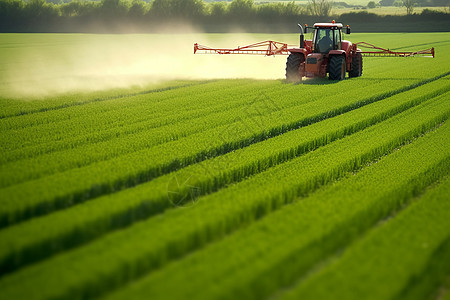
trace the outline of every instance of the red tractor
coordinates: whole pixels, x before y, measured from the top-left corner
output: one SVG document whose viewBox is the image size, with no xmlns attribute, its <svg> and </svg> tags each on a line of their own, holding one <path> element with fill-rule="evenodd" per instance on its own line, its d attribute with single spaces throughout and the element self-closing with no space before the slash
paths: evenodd
<svg viewBox="0 0 450 300">
<path fill-rule="evenodd" d="M 312 27 L 305 26 L 305 34 L 308 29 L 314 29 L 314 36 L 313 40 L 304 40 L 303 35 L 303 28 L 299 25 L 301 30 L 300 43 L 300 48 L 295 48 L 289 49 L 290 54 L 287 59 L 286 68 L 286 79 L 291 82 L 296 82 L 301 80 L 303 76 L 310 77 L 326 77 L 328 72 L 330 80 L 344 80 L 348 71 L 349 77 L 358 77 L 362 75 L 362 68 L 363 64 L 361 50 L 350 42 L 342 39 L 342 34 L 343 24 L 333 22 L 331 23 L 317 23 Z M 346 33 L 350 35 L 350 27 L 346 26 Z"/>
<path fill-rule="evenodd" d="M 392 56 L 396 57 L 423 56 L 434 57 L 435 53 L 433 48 L 419 51 L 407 52 L 392 51 L 388 49 L 381 48 L 365 42 L 353 43 L 342 39 L 343 24 L 334 21 L 331 23 L 317 23 L 312 27 L 305 26 L 304 30 L 300 23 L 300 48 L 295 47 L 289 48 L 287 44 L 273 41 L 266 41 L 232 49 L 216 48 L 211 48 L 194 43 L 194 53 L 239 54 L 257 54 L 269 56 L 282 54 L 288 56 L 286 66 L 286 80 L 290 82 L 297 82 L 301 81 L 303 77 L 325 77 L 329 74 L 329 80 L 344 80 L 348 71 L 349 77 L 358 77 L 362 75 L 363 65 L 362 56 L 375 56 L 379 57 Z M 304 33 L 307 33 L 308 29 L 314 29 L 314 36 L 312 40 L 304 40 Z M 348 24 L 345 29 L 347 34 L 350 34 L 350 28 Z M 371 49 L 367 51 L 362 51 L 357 46 Z"/>
</svg>

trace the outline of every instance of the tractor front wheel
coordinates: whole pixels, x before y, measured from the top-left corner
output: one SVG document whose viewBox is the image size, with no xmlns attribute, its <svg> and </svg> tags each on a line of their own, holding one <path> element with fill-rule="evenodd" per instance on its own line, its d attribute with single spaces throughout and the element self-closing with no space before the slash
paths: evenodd
<svg viewBox="0 0 450 300">
<path fill-rule="evenodd" d="M 360 77 L 362 74 L 363 64 L 362 57 L 361 53 L 357 53 L 352 59 L 352 68 L 349 72 L 349 77 Z"/>
<path fill-rule="evenodd" d="M 330 56 L 329 67 L 329 79 L 332 80 L 341 80 L 345 79 L 346 71 L 346 63 L 345 56 L 341 55 L 333 55 L 335 56 Z"/>
<path fill-rule="evenodd" d="M 297 82 L 301 81 L 302 77 L 301 79 L 299 72 L 300 64 L 305 61 L 304 60 L 304 55 L 300 54 L 292 53 L 288 56 L 286 64 L 286 78 L 287 82 Z"/>
</svg>

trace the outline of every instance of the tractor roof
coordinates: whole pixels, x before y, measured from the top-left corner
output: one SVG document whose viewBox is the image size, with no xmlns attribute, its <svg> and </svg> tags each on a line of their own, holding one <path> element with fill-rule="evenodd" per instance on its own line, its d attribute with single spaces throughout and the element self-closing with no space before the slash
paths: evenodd
<svg viewBox="0 0 450 300">
<path fill-rule="evenodd" d="M 337 28 L 341 28 L 344 26 L 340 23 L 316 23 L 315 22 L 314 27 L 320 27 L 325 28 L 323 27 L 330 28 L 334 27 Z"/>
</svg>

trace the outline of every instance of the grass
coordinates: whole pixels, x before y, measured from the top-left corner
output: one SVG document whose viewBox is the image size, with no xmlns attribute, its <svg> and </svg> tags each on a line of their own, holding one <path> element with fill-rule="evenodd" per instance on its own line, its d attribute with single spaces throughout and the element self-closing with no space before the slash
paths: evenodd
<svg viewBox="0 0 450 300">
<path fill-rule="evenodd" d="M 449 115 L 449 34 L 351 34 L 347 39 L 370 42 L 391 49 L 436 48 L 437 58 L 364 58 L 364 76 L 337 82 L 310 79 L 299 85 L 282 82 L 285 57 L 268 58 L 258 57 L 192 56 L 192 41 L 217 46 L 271 39 L 297 44 L 297 35 L 241 35 L 194 35 L 0 35 L 1 47 L 0 75 L 4 79 L 0 87 L 0 288 L 5 299 L 94 298 L 214 299 L 311 298 L 376 299 L 422 299 L 445 293 L 449 274 L 447 265 L 450 233 L 448 229 Z M 173 41 L 177 52 L 160 56 L 151 43 Z M 177 80 L 151 80 L 158 70 L 180 70 Z M 85 54 L 86 45 L 106 51 L 98 62 Z M 67 70 L 67 79 L 50 84 L 61 68 Z M 120 74 L 121 85 L 111 88 L 111 74 Z M 140 74 L 137 86 L 127 87 L 133 74 Z M 95 73 L 82 73 L 89 63 L 94 65 Z M 242 67 L 246 76 L 266 79 L 238 79 Z M 54 62 L 49 58 L 52 51 L 62 53 Z M 100 84 L 83 89 L 86 80 Z M 138 56 L 123 53 L 130 46 Z M 39 70 L 46 70 L 42 78 L 34 77 Z M 115 61 L 123 55 L 128 64 Z M 59 82 L 71 83 L 58 90 Z"/>
</svg>

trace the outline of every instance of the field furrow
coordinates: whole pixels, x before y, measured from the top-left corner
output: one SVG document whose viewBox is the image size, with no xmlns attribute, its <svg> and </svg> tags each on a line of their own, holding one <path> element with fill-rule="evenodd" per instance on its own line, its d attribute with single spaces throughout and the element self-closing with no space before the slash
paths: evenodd
<svg viewBox="0 0 450 300">
<path fill-rule="evenodd" d="M 363 96 L 361 98 L 330 101 L 325 106 L 319 101 L 309 103 L 301 106 L 279 111 L 276 110 L 266 115 L 261 115 L 257 118 L 239 119 L 230 125 L 222 126 L 172 142 L 118 157 L 118 158 L 75 169 L 8 187 L 0 190 L 1 205 L 0 212 L 0 224 L 6 225 L 28 218 L 72 205 L 98 196 L 129 187 L 152 179 L 161 175 L 200 161 L 229 152 L 306 125 L 318 122 L 331 117 L 348 112 L 362 106 L 385 99 L 390 96 L 404 92 L 446 76 L 446 73 L 435 78 L 367 98 Z"/>
<path fill-rule="evenodd" d="M 243 122 L 251 122 L 252 120 L 244 120 L 244 117 L 260 120 L 261 116 L 239 108 L 238 110 L 229 109 L 225 111 L 208 115 L 190 120 L 190 125 L 187 129 L 183 124 L 177 125 L 164 126 L 154 130 L 147 130 L 137 133 L 99 143 L 89 144 L 65 151 L 60 151 L 39 156 L 34 159 L 26 159 L 18 161 L 13 161 L 0 166 L 0 189 L 15 184 L 75 168 L 79 168 L 96 162 L 110 159 L 157 145 L 163 143 L 177 140 L 195 133 L 210 128 L 233 122 L 238 117 L 242 116 Z M 402 98 L 412 97 L 419 98 L 428 93 L 426 97 L 431 97 L 436 95 L 440 95 L 450 90 L 450 84 L 443 84 L 441 80 L 437 80 L 415 89 L 402 93 Z M 273 108 L 287 107 L 282 101 L 277 101 Z M 251 103 L 256 107 L 264 108 L 266 104 L 259 102 Z M 384 101 L 393 101 L 389 97 Z M 258 113 L 262 113 L 262 109 L 258 109 Z M 28 168 L 29 172 L 22 172 Z M 108 152 L 103 150 L 108 148 Z M 39 151 L 33 151 L 34 154 Z M 267 110 L 267 114 L 271 113 Z M 54 143 L 50 144 L 54 147 Z"/>
<path fill-rule="evenodd" d="M 438 104 L 449 95 L 445 94 L 435 97 L 436 93 L 426 93 L 430 90 L 423 87 L 423 95 L 415 94 L 416 98 L 411 99 L 409 94 L 393 96 L 386 101 L 376 102 L 350 112 L 279 136 L 245 148 L 180 170 L 158 178 L 146 184 L 101 198 L 75 209 L 65 211 L 0 231 L 0 239 L 10 246 L 0 250 L 0 264 L 5 272 L 25 263 L 46 257 L 53 253 L 97 237 L 108 230 L 116 229 L 150 216 L 172 206 L 178 201 L 176 195 L 167 195 L 168 187 L 183 197 L 189 192 L 189 187 L 185 186 L 186 190 L 173 186 L 175 180 L 184 181 L 189 178 L 189 186 L 195 186 L 197 196 L 215 191 L 231 183 L 240 181 L 247 177 L 261 172 L 273 166 L 284 162 L 375 124 L 425 101 Z M 18 239 L 17 236 L 27 236 L 27 239 Z M 60 223 L 62 226 L 54 227 L 54 223 Z M 95 230 L 88 230 L 88 228 L 98 228 Z M 82 233 L 89 231 L 88 236 Z"/>
<path fill-rule="evenodd" d="M 435 265 L 430 268 L 441 273 L 447 271 L 449 251 L 450 203 L 448 196 L 450 192 L 450 182 L 447 178 L 439 186 L 429 191 L 407 209 L 394 218 L 384 223 L 347 249 L 339 259 L 293 289 L 291 293 L 286 295 L 285 299 L 329 299 L 324 292 L 332 289 L 334 297 L 344 296 L 348 299 L 359 299 L 363 297 L 369 299 L 411 299 L 412 294 L 417 299 L 427 299 L 435 286 L 434 280 L 439 278 L 438 273 L 426 273 L 427 265 Z M 370 271 L 375 265 L 380 272 L 374 273 Z M 355 281 L 360 283 L 356 286 L 348 284 Z M 373 289 L 374 284 L 384 288 Z"/>
<path fill-rule="evenodd" d="M 233 111 L 242 118 L 255 113 L 255 109 L 261 109 L 265 112 L 268 108 L 275 109 L 283 109 L 283 105 L 293 106 L 316 100 L 318 96 L 306 93 L 304 98 L 300 100 L 292 93 L 290 97 L 285 97 L 275 102 L 270 98 L 282 89 L 286 89 L 285 85 L 280 83 L 265 83 L 267 89 L 262 89 L 259 82 L 260 87 L 255 86 L 251 89 L 248 85 L 243 91 L 235 91 L 222 96 L 223 90 L 219 91 L 214 99 L 220 99 L 220 101 L 213 101 L 214 105 L 201 105 L 196 97 L 191 102 L 197 105 L 195 110 L 188 111 L 185 104 L 181 105 L 168 103 L 173 106 L 159 111 L 164 112 L 164 116 L 158 117 L 149 113 L 144 115 L 142 121 L 136 121 L 136 117 L 127 118 L 116 126 L 112 127 L 107 124 L 103 128 L 93 121 L 82 120 L 87 132 L 80 132 L 80 125 L 74 120 L 66 120 L 67 126 L 60 124 L 55 128 L 40 127 L 34 129 L 30 132 L 4 131 L 7 136 L 18 135 L 17 139 L 27 139 L 29 146 L 17 142 L 5 147 L 9 147 L 14 150 L 4 152 L 4 156 L 0 159 L 0 163 L 17 160 L 23 158 L 35 157 L 40 154 L 68 149 L 70 150 L 81 145 L 96 143 L 106 141 L 113 141 L 118 138 L 137 133 L 154 129 L 166 132 L 176 131 L 169 136 L 177 137 L 177 132 L 181 128 L 187 130 L 185 122 L 194 122 L 205 125 L 207 121 L 202 118 L 214 118 L 217 126 L 227 121 L 220 118 L 225 113 L 230 116 Z M 108 120 L 112 119 L 117 121 L 117 116 L 107 117 L 94 115 L 98 119 Z M 36 136 L 40 136 L 44 140 L 36 144 Z M 156 99 L 147 99 L 146 102 L 150 105 Z M 116 113 L 122 115 L 124 111 L 120 110 Z M 67 135 L 67 131 L 71 131 L 72 135 Z M 49 142 L 46 137 L 52 137 Z M 84 112 L 88 117 L 91 114 Z M 51 127 L 55 125 L 50 123 Z"/>
<path fill-rule="evenodd" d="M 171 90 L 184 88 L 200 84 L 204 84 L 211 81 L 176 81 L 160 84 L 158 84 L 158 87 L 152 87 L 149 89 L 144 89 L 141 91 L 117 91 L 99 92 L 97 97 L 91 93 L 84 95 L 82 94 L 75 97 L 57 97 L 56 99 L 48 100 L 39 99 L 39 103 L 28 101 L 28 102 L 6 99 L 1 99 L 1 109 L 0 119 L 9 118 L 30 114 L 40 113 L 55 110 L 59 110 L 74 106 L 79 106 L 89 104 L 93 102 L 98 102 L 107 101 L 136 96 L 144 94 L 157 93 Z"/>
<path fill-rule="evenodd" d="M 191 119 L 201 122 L 202 118 L 213 113 L 240 109 L 241 118 L 245 118 L 247 113 L 255 113 L 255 109 L 281 109 L 317 100 L 325 100 L 324 93 L 303 91 L 301 99 L 295 94 L 295 86 L 288 87 L 280 82 L 254 83 L 253 88 L 246 86 L 241 90 L 235 86 L 231 93 L 220 90 L 213 95 L 202 96 L 192 92 L 188 94 L 183 93 L 184 104 L 168 101 L 168 107 L 159 109 L 155 113 L 147 112 L 143 107 L 131 108 L 131 113 L 140 114 L 139 119 L 136 115 L 128 116 L 124 113 L 127 108 L 122 104 L 119 108 L 108 115 L 92 112 L 88 109 L 83 110 L 79 122 L 69 113 L 64 113 L 70 118 L 62 124 L 51 122 L 47 125 L 10 131 L 5 130 L 4 134 L 7 138 L 8 144 L 2 145 L 6 149 L 5 156 L 0 162 L 19 159 L 23 157 L 32 157 L 40 153 L 47 153 L 61 149 L 70 149 L 79 145 L 104 141 L 125 135 L 162 126 L 173 125 L 177 123 L 184 124 Z M 154 112 L 156 99 L 145 98 L 144 107 L 149 106 Z M 344 86 L 334 92 L 337 97 L 345 97 L 346 88 Z M 363 95 L 366 91 L 365 87 L 371 83 L 367 82 L 354 90 Z M 280 92 L 293 91 L 286 96 L 280 97 Z M 379 92 L 380 88 L 372 86 L 371 91 Z M 192 112 L 188 110 L 187 105 L 194 105 Z M 379 87 L 385 84 L 378 83 Z M 210 98 L 215 100 L 212 104 Z M 220 117 L 215 119 L 220 122 Z M 411 81 L 405 81 L 405 85 Z M 22 120 L 20 124 L 27 122 Z M 137 102 L 134 98 L 132 102 Z M 205 104 L 200 102 L 210 102 Z M 170 127 L 166 132 L 170 132 Z M 72 135 L 67 135 L 68 131 Z"/>
<path fill-rule="evenodd" d="M 164 264 L 170 259 L 178 257 L 249 223 L 292 201 L 297 197 L 311 192 L 321 185 L 328 183 L 351 171 L 357 170 L 371 161 L 390 152 L 435 127 L 448 117 L 445 102 L 432 108 L 412 109 L 395 117 L 286 163 L 254 176 L 249 179 L 213 194 L 199 198 L 198 203 L 187 210 L 171 210 L 164 214 L 136 224 L 127 229 L 113 233 L 87 245 L 23 269 L 3 278 L 0 282 L 0 288 L 10 288 L 11 292 L 22 292 L 14 288 L 15 282 L 28 285 L 21 290 L 31 292 L 30 297 L 43 298 L 54 297 L 61 298 L 65 297 L 92 296 L 100 294 L 113 285 L 117 286 Z M 82 278 L 58 271 L 58 267 L 74 270 L 90 269 Z M 47 274 L 62 274 L 54 279 L 58 282 L 49 281 Z M 41 294 L 33 294 L 33 290 L 39 287 Z M 272 179 L 284 177 L 283 183 Z M 51 285 L 52 289 L 44 288 L 47 284 Z M 354 151 L 350 153 L 346 151 L 349 147 Z M 298 171 L 303 175 L 300 179 Z M 100 249 L 108 249 L 107 253 Z"/>
<path fill-rule="evenodd" d="M 8 150 L 18 146 L 23 147 L 27 146 L 31 143 L 41 143 L 68 138 L 64 134 L 69 130 L 77 135 L 92 134 L 93 129 L 98 130 L 105 130 L 127 126 L 144 122 L 151 122 L 152 126 L 156 127 L 162 124 L 167 124 L 167 120 L 176 121 L 174 117 L 188 113 L 192 110 L 193 113 L 201 113 L 207 108 L 213 108 L 219 104 L 227 105 L 230 101 L 236 102 L 236 98 L 244 93 L 253 95 L 252 91 L 275 85 L 270 82 L 257 81 L 239 85 L 230 91 L 231 84 L 218 84 L 210 89 L 202 87 L 197 90 L 184 89 L 180 91 L 167 92 L 154 95 L 143 95 L 120 99 L 122 101 L 112 101 L 112 103 L 92 103 L 86 107 L 49 113 L 34 114 L 9 120 L 0 121 L 2 128 L 2 137 L 10 131 L 18 135 L 10 137 L 7 144 L 2 147 Z M 186 102 L 179 101 L 182 93 Z M 206 101 L 212 98 L 217 100 L 212 103 Z M 54 118 L 61 118 L 60 122 Z M 35 123 L 42 119 L 41 123 Z"/>
<path fill-rule="evenodd" d="M 404 209 L 413 198 L 441 176 L 440 171 L 448 169 L 450 161 L 449 152 L 433 157 L 436 151 L 441 151 L 447 148 L 449 143 L 441 139 L 449 132 L 447 123 L 446 128 L 442 128 L 419 139 L 356 173 L 293 203 L 224 239 L 171 264 L 118 291 L 111 299 L 137 298 L 148 297 L 152 298 L 191 299 L 260 299 L 272 294 L 274 299 L 283 298 L 286 288 L 298 280 L 299 276 L 307 274 L 330 255 L 361 237 L 379 221 L 400 209 Z M 328 299 L 319 295 L 312 294 L 307 296 L 297 294 L 294 299 Z M 322 289 L 321 280 L 316 280 L 317 286 L 311 287 L 312 292 L 317 291 L 327 294 L 327 290 Z M 359 282 L 371 274 L 366 274 L 348 283 Z M 370 261 L 370 257 L 365 257 L 358 265 L 366 265 L 366 261 Z M 365 293 L 361 293 L 355 299 L 365 298 Z M 423 161 L 422 155 L 433 158 Z M 384 297 L 374 297 L 374 299 L 389 299 Z M 219 281 L 220 289 L 214 283 Z M 377 257 L 377 253 L 372 253 L 372 257 Z M 342 296 L 347 300 L 348 293 Z M 411 172 L 412 165 L 416 169 Z M 237 267 L 239 272 L 233 273 Z M 176 285 L 177 289 L 169 288 Z"/>
<path fill-rule="evenodd" d="M 420 300 L 418 299 L 439 298 L 442 293 L 443 286 L 449 278 L 450 262 L 450 235 L 446 240 L 439 245 L 430 256 L 424 268 L 416 273 L 411 274 L 407 284 L 403 288 L 403 290 L 394 297 L 405 299 L 413 299 Z M 449 193 L 448 188 L 446 190 L 443 188 L 439 190 L 444 194 L 434 196 L 442 198 L 442 201 L 449 201 L 442 196 Z M 421 245 L 427 248 L 429 244 Z M 449 184 L 448 179 L 446 184 Z"/>
</svg>

